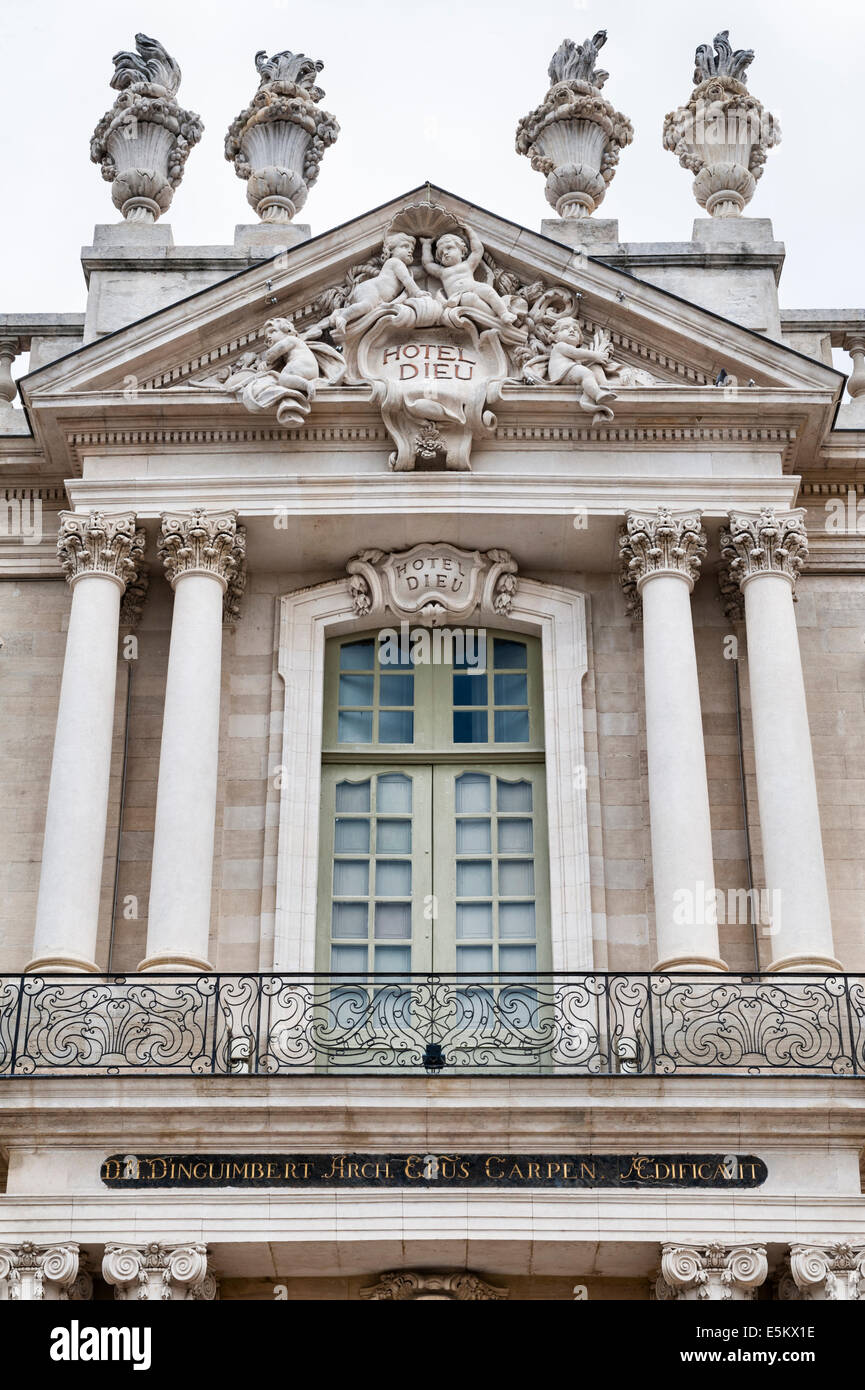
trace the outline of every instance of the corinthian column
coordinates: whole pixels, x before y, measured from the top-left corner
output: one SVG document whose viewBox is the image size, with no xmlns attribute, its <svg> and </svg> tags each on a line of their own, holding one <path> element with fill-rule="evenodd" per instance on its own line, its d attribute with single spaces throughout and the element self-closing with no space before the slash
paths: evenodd
<svg viewBox="0 0 865 1390">
<path fill-rule="evenodd" d="M 744 1301 L 754 1299 L 757 1286 L 764 1283 L 768 1271 L 767 1254 L 763 1244 L 727 1246 L 721 1243 L 714 1243 L 706 1247 L 692 1247 L 667 1244 L 662 1246 L 660 1273 L 653 1289 L 658 1300 L 708 1301 Z"/>
<path fill-rule="evenodd" d="M 673 512 L 660 506 L 653 515 L 629 513 L 619 541 L 624 567 L 622 581 L 633 613 L 642 610 L 649 796 L 658 962 L 654 970 L 726 970 L 719 953 L 708 789 L 690 596 L 707 546 L 699 512 Z"/>
<path fill-rule="evenodd" d="M 766 888 L 775 894 L 771 936 L 772 970 L 833 970 L 842 968 L 835 958 L 809 724 L 793 600 L 795 584 L 808 553 L 802 509 L 776 515 L 770 507 L 757 512 L 731 512 L 728 529 L 721 532 L 721 552 L 744 595 L 748 659 L 757 788 Z"/>
<path fill-rule="evenodd" d="M 835 1243 L 824 1245 L 795 1244 L 790 1247 L 789 1269 L 784 1271 L 779 1281 L 779 1299 L 787 1301 L 865 1301 L 865 1244 Z"/>
<path fill-rule="evenodd" d="M 156 1242 L 141 1246 L 106 1244 L 102 1267 L 103 1280 L 115 1287 L 115 1299 L 123 1301 L 140 1300 L 147 1301 L 214 1300 L 218 1298 L 218 1282 L 210 1270 L 206 1246 L 199 1244 L 165 1244 Z"/>
<path fill-rule="evenodd" d="M 92 1297 L 92 1279 L 85 1271 L 78 1245 L 73 1243 L 42 1246 L 26 1242 L 16 1247 L 0 1247 L 0 1300 L 25 1301 L 52 1301 L 87 1300 Z"/>
<path fill-rule="evenodd" d="M 136 529 L 133 512 L 110 514 L 94 511 L 90 515 L 61 512 L 58 553 L 72 596 L 49 789 L 32 961 L 27 970 L 98 971 L 95 957 L 106 828 L 114 712 L 120 601 L 129 581 L 135 578 L 145 543 L 144 531 Z"/>
<path fill-rule="evenodd" d="M 158 548 L 175 595 L 170 642 L 158 784 L 146 953 L 139 970 L 209 970 L 208 953 L 214 832 L 217 786 L 223 607 L 233 616 L 244 580 L 245 533 L 233 511 L 209 514 L 201 509 L 186 514 L 164 513 Z"/>
</svg>

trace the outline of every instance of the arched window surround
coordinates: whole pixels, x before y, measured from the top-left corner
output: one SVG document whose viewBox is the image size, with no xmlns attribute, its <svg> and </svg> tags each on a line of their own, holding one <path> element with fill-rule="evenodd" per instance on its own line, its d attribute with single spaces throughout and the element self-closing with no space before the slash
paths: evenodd
<svg viewBox="0 0 865 1390">
<path fill-rule="evenodd" d="M 470 624 L 539 636 L 542 652 L 553 970 L 581 971 L 593 969 L 592 928 L 582 687 L 587 668 L 586 599 L 580 592 L 521 578 L 509 618 L 479 609 Z M 370 620 L 356 616 L 346 578 L 285 594 L 279 600 L 278 672 L 286 685 L 280 762 L 284 770 L 279 802 L 273 971 L 313 971 L 315 960 L 325 645 L 328 637 L 369 630 Z"/>
</svg>

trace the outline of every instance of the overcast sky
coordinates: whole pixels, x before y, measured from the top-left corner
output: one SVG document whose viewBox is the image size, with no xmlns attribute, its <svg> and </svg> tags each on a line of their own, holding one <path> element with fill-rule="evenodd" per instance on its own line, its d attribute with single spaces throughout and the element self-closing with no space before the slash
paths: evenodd
<svg viewBox="0 0 865 1390">
<path fill-rule="evenodd" d="M 83 310 L 85 293 L 79 247 L 91 243 L 93 223 L 117 221 L 108 186 L 88 157 L 92 129 L 111 102 L 112 55 L 143 31 L 163 43 L 183 68 L 179 102 L 202 115 L 205 127 L 167 216 L 177 244 L 230 244 L 235 224 L 255 220 L 242 183 L 222 155 L 225 130 L 257 89 L 254 51 L 292 49 L 323 60 L 324 104 L 343 128 L 300 217 L 318 234 L 428 179 L 532 229 L 552 213 L 543 196 L 543 178 L 513 151 L 516 121 L 543 98 L 549 58 L 564 36 L 579 41 L 602 26 L 609 32 L 601 63 L 611 74 L 603 93 L 634 123 L 635 141 L 626 149 L 599 215 L 618 218 L 622 241 L 687 241 L 698 208 L 691 192 L 691 177 L 660 144 L 664 113 L 688 99 L 695 46 L 728 27 L 734 46 L 755 49 L 748 87 L 781 122 L 783 143 L 771 153 L 749 213 L 771 219 L 788 256 L 781 287 L 783 308 L 865 306 L 862 253 L 865 206 L 862 105 L 865 10 L 860 0 L 761 0 L 725 0 L 720 6 L 697 0 L 407 0 L 141 0 L 130 6 L 112 0 L 4 0 L 0 20 L 0 127 L 5 145 L 0 312 Z"/>
</svg>

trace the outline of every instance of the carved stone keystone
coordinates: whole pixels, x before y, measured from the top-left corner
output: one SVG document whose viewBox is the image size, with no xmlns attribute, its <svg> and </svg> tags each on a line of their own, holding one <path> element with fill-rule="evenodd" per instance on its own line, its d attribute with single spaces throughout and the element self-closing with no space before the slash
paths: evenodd
<svg viewBox="0 0 865 1390">
<path fill-rule="evenodd" d="M 517 588 L 517 565 L 508 552 L 496 549 L 485 553 L 461 550 L 447 543 L 418 544 L 404 552 L 362 551 L 348 563 L 349 584 L 356 615 L 377 620 L 389 612 L 401 620 L 414 620 L 421 624 L 436 627 L 447 621 L 456 622 L 465 620 L 478 608 L 491 615 L 508 616 Z"/>
<path fill-rule="evenodd" d="M 251 102 L 230 125 L 225 142 L 225 158 L 234 164 L 236 175 L 247 181 L 247 199 L 263 222 L 288 223 L 305 204 L 308 194 L 318 177 L 320 163 L 326 149 L 335 142 L 340 129 L 334 117 L 317 105 L 326 93 L 313 82 L 324 63 L 287 50 L 269 57 L 263 50 L 255 55 L 255 64 L 260 76 L 260 86 Z"/>
<path fill-rule="evenodd" d="M 548 73 L 551 85 L 541 105 L 520 120 L 517 128 L 516 151 L 531 159 L 532 168 L 546 176 L 545 196 L 562 219 L 582 218 L 591 215 L 600 204 L 615 173 L 621 149 L 633 141 L 633 128 L 629 120 L 604 99 L 600 91 L 609 74 L 596 68 L 598 53 L 607 40 L 606 31 L 602 30 L 579 46 L 569 39 L 564 40 L 550 62 Z"/>
<path fill-rule="evenodd" d="M 688 102 L 665 116 L 662 145 L 678 157 L 680 165 L 696 176 L 693 187 L 697 202 L 713 217 L 738 217 L 754 195 L 757 180 L 761 177 L 768 150 L 780 142 L 781 134 L 777 121 L 747 89 L 744 76 L 755 54 L 750 50 L 732 50 L 727 31 L 720 32 L 712 45 L 699 45 L 695 55 L 694 89 Z"/>
<path fill-rule="evenodd" d="M 465 1272 L 446 1274 L 423 1274 L 406 1271 L 397 1271 L 383 1274 L 377 1284 L 360 1289 L 360 1298 L 373 1301 L 484 1301 L 503 1300 L 509 1297 L 509 1289 L 489 1285 L 473 1274 Z"/>
<path fill-rule="evenodd" d="M 759 1244 L 728 1246 L 722 1243 L 714 1243 L 706 1247 L 697 1247 L 666 1244 L 662 1246 L 661 1267 L 654 1285 L 655 1298 L 660 1300 L 707 1301 L 747 1301 L 755 1297 L 757 1287 L 764 1283 L 769 1271 L 765 1246 Z"/>
<path fill-rule="evenodd" d="M 110 1243 L 106 1245 L 102 1266 L 103 1279 L 115 1287 L 115 1298 L 122 1301 L 139 1300 L 145 1301 L 216 1300 L 219 1295 L 218 1282 L 209 1267 L 207 1246 L 199 1244 L 166 1244 L 154 1242 L 141 1246 Z"/>
<path fill-rule="evenodd" d="M 191 149 L 201 138 L 204 127 L 198 114 L 182 109 L 175 99 L 182 75 L 178 64 L 157 41 L 141 33 L 135 35 L 136 53 L 122 51 L 114 56 L 115 72 L 110 84 L 119 94 L 112 108 L 100 119 L 91 141 L 91 161 L 100 164 L 103 178 L 112 184 L 112 200 L 127 221 L 153 224 L 170 205 Z"/>
</svg>

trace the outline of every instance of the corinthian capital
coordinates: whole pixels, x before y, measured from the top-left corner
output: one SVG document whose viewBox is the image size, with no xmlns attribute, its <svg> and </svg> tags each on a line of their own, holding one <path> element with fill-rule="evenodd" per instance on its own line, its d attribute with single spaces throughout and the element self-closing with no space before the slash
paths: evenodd
<svg viewBox="0 0 865 1390">
<path fill-rule="evenodd" d="M 182 1244 L 174 1245 L 155 1242 L 140 1246 L 110 1243 L 106 1245 L 102 1266 L 103 1279 L 115 1287 L 115 1298 L 124 1301 L 136 1300 L 160 1301 L 196 1299 L 210 1301 L 218 1298 L 218 1284 L 210 1269 L 207 1248 L 199 1244 Z"/>
<path fill-rule="evenodd" d="M 644 582 L 657 574 L 676 574 L 686 579 L 691 589 L 699 576 L 701 563 L 707 549 L 707 538 L 701 524 L 701 514 L 697 511 L 673 511 L 660 505 L 654 513 L 630 512 L 626 514 L 626 521 L 620 532 L 619 544 L 622 566 L 621 581 L 629 611 L 637 615 L 640 609 L 639 593 Z"/>
<path fill-rule="evenodd" d="M 87 513 L 61 512 L 57 549 L 58 557 L 67 580 L 71 584 L 85 574 L 101 574 L 116 580 L 122 589 L 137 579 L 145 545 L 145 531 L 136 528 L 134 511 L 107 513 L 96 510 Z"/>
<path fill-rule="evenodd" d="M 729 563 L 729 574 L 742 588 L 749 579 L 761 574 L 771 573 L 785 576 L 794 587 L 808 554 L 807 540 L 804 522 L 804 508 L 778 513 L 771 507 L 764 507 L 758 512 L 730 512 L 729 527 L 720 531 L 721 556 Z"/>
<path fill-rule="evenodd" d="M 865 1301 L 865 1244 L 842 1243 L 822 1245 L 795 1244 L 791 1246 L 789 1258 L 789 1276 L 783 1274 L 779 1284 L 780 1297 L 788 1300 L 795 1299 L 807 1301 Z"/>
<path fill-rule="evenodd" d="M 161 532 L 157 545 L 158 552 L 164 562 L 166 577 L 173 587 L 182 576 L 192 573 L 206 574 L 220 579 L 224 588 L 224 615 L 227 622 L 235 621 L 238 615 L 240 598 L 245 586 L 245 563 L 246 531 L 238 525 L 236 511 L 210 512 L 200 508 L 184 513 L 167 512 L 162 514 Z"/>
<path fill-rule="evenodd" d="M 60 1301 L 89 1299 L 92 1295 L 92 1280 L 86 1272 L 77 1244 L 36 1245 L 31 1242 L 25 1242 L 16 1247 L 0 1247 L 0 1296 L 15 1301 Z"/>
<path fill-rule="evenodd" d="M 706 1247 L 693 1247 L 668 1244 L 662 1247 L 661 1267 L 655 1290 L 657 1298 L 681 1300 L 743 1301 L 754 1298 L 756 1288 L 765 1281 L 768 1270 L 766 1250 L 761 1244 L 727 1246 L 721 1243 L 714 1243 Z"/>
</svg>

